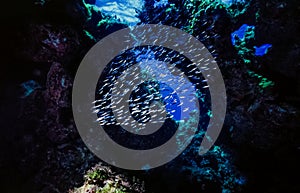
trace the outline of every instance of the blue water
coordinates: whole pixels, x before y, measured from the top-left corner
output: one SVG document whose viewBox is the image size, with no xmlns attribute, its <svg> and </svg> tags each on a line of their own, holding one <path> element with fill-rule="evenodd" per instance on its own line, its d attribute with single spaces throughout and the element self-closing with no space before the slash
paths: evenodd
<svg viewBox="0 0 300 193">
<path fill-rule="evenodd" d="M 190 117 L 190 112 L 198 108 L 196 104 L 195 89 L 194 85 L 190 82 L 186 78 L 182 76 L 182 77 L 172 74 L 166 63 L 154 59 L 150 60 L 142 60 L 138 64 L 140 68 L 145 70 L 154 77 L 156 77 L 157 81 L 161 82 L 160 87 L 160 93 L 165 104 L 166 110 L 168 113 L 174 116 L 173 119 L 178 120 L 188 120 Z M 151 55 L 149 52 L 147 55 Z"/>
<path fill-rule="evenodd" d="M 160 86 L 160 91 L 161 97 L 163 101 L 165 104 L 166 111 L 171 115 L 172 115 L 173 119 L 177 121 L 181 120 L 181 113 L 180 100 L 178 96 L 171 87 L 170 88 L 167 84 L 161 83 Z"/>
</svg>

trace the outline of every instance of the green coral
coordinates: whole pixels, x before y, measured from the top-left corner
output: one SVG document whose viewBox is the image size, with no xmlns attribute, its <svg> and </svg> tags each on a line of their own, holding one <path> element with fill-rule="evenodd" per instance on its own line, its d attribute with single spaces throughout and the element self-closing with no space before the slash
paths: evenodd
<svg viewBox="0 0 300 193">
<path fill-rule="evenodd" d="M 262 78 L 261 83 L 260 81 L 259 86 L 263 87 L 261 88 L 265 88 L 276 85 L 274 84 L 275 83 L 271 81 L 266 78 Z"/>
<path fill-rule="evenodd" d="M 106 25 L 106 29 L 107 28 L 113 25 L 114 24 L 124 24 L 128 25 L 125 23 L 123 23 L 119 20 L 109 16 L 104 16 L 104 18 L 98 22 L 97 26 L 99 27 L 103 25 Z"/>
<path fill-rule="evenodd" d="M 176 8 L 175 4 L 169 4 L 169 6 L 166 10 L 165 12 L 168 13 L 172 12 L 174 10 L 175 11 L 179 11 L 178 8 Z"/>
<path fill-rule="evenodd" d="M 84 177 L 85 182 L 84 185 L 69 192 L 72 193 L 84 193 L 88 192 L 103 193 L 141 193 L 145 192 L 144 185 L 143 181 L 139 180 L 134 177 L 133 178 L 129 177 L 124 174 L 119 174 L 110 167 L 100 163 L 95 166 L 88 171 Z"/>
<path fill-rule="evenodd" d="M 82 0 L 82 2 L 87 11 L 88 15 L 87 21 L 88 20 L 90 20 L 92 16 L 92 11 L 94 10 L 94 6 L 86 3 L 85 0 Z"/>
<path fill-rule="evenodd" d="M 260 75 L 255 73 L 255 72 L 249 70 L 248 73 L 251 77 L 255 77 L 259 79 L 259 81 L 260 81 L 258 85 L 263 89 L 274 86 L 275 84 L 274 82 Z"/>
<path fill-rule="evenodd" d="M 242 39 L 237 38 L 235 41 L 235 45 L 234 46 L 237 51 L 238 51 L 238 55 L 242 58 L 245 64 L 247 64 L 251 63 L 251 59 L 254 55 L 253 56 L 254 51 L 253 47 L 249 46 L 250 45 L 249 42 L 255 38 L 255 27 L 251 26 L 248 26 L 248 28 L 245 34 L 243 39 Z"/>
<path fill-rule="evenodd" d="M 94 183 L 98 181 L 102 181 L 106 179 L 108 177 L 106 172 L 104 171 L 106 170 L 95 169 L 97 170 L 92 170 L 87 173 L 86 178 L 89 179 L 87 180 L 92 182 Z"/>
<path fill-rule="evenodd" d="M 129 25 L 126 23 L 122 22 L 114 17 L 107 15 L 104 14 L 100 12 L 97 6 L 90 4 L 86 3 L 85 0 L 82 0 L 84 6 L 87 11 L 88 15 L 87 19 L 88 21 L 92 19 L 93 13 L 99 14 L 100 15 L 102 19 L 99 21 L 97 25 L 98 27 L 104 24 L 107 25 L 106 28 L 112 25 L 113 24 L 120 24 Z"/>
<path fill-rule="evenodd" d="M 189 18 L 190 16 L 188 23 L 184 28 L 185 31 L 189 33 L 193 33 L 195 27 L 198 23 L 200 20 L 201 16 L 205 15 L 209 10 L 225 10 L 229 17 L 233 18 L 245 13 L 245 12 L 249 6 L 250 2 L 244 3 L 238 2 L 227 4 L 220 0 L 187 0 L 184 2 L 185 12 L 189 14 Z"/>
<path fill-rule="evenodd" d="M 90 38 L 91 40 L 96 41 L 96 40 L 91 33 L 86 30 L 83 30 L 86 36 Z"/>
<path fill-rule="evenodd" d="M 122 189 L 117 188 L 110 184 L 106 184 L 102 189 L 98 190 L 98 192 L 96 193 L 128 193 L 127 191 L 123 191 Z"/>
</svg>

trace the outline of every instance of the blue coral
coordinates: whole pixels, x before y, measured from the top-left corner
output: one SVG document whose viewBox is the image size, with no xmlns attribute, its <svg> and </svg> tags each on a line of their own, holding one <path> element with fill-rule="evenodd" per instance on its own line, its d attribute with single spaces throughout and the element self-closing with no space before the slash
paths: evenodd
<svg viewBox="0 0 300 193">
<path fill-rule="evenodd" d="M 272 45 L 270 44 L 263 44 L 262 46 L 258 47 L 254 46 L 255 50 L 255 55 L 258 56 L 262 56 L 266 54 L 267 54 L 267 53 L 270 47 L 271 49 Z"/>
<path fill-rule="evenodd" d="M 246 24 L 243 24 L 240 28 L 232 33 L 231 36 L 232 45 L 234 45 L 235 46 L 237 42 L 236 43 L 237 38 L 239 41 L 244 41 L 247 35 L 247 32 L 253 31 L 255 28 L 255 26 L 250 26 Z"/>
</svg>

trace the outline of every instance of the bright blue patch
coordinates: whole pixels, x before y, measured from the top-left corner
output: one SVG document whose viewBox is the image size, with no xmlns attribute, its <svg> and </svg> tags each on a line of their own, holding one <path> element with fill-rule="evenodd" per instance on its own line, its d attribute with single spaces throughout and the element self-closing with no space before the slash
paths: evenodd
<svg viewBox="0 0 300 193">
<path fill-rule="evenodd" d="M 262 46 L 258 47 L 254 46 L 255 50 L 255 55 L 258 56 L 262 56 L 266 54 L 267 54 L 269 48 L 273 47 L 272 46 L 271 44 L 263 44 Z"/>
<path fill-rule="evenodd" d="M 161 97 L 163 101 L 165 104 L 166 111 L 172 116 L 174 120 L 179 121 L 181 118 L 181 113 L 180 100 L 178 96 L 171 87 L 170 88 L 167 84 L 161 83 L 160 86 L 160 91 Z"/>
<path fill-rule="evenodd" d="M 249 29 L 250 28 L 255 28 L 255 26 L 250 26 L 246 24 L 243 24 L 240 28 L 232 33 L 231 36 L 232 45 L 236 45 L 236 38 L 238 38 L 238 39 L 243 41 L 245 38 L 246 33 Z"/>
<path fill-rule="evenodd" d="M 135 25 L 141 21 L 138 17 L 138 12 L 141 12 L 144 6 L 144 1 L 142 0 L 113 0 L 115 1 L 107 0 L 96 0 L 95 5 L 103 14 L 108 15 L 112 17 L 116 17 L 118 19 L 122 22 L 126 23 L 131 26 Z"/>
</svg>

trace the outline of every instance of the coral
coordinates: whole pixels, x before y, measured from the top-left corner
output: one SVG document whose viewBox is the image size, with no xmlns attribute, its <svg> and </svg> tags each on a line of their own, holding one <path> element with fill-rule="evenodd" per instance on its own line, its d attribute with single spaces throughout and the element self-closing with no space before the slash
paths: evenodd
<svg viewBox="0 0 300 193">
<path fill-rule="evenodd" d="M 231 38 L 232 44 L 238 51 L 239 56 L 243 59 L 245 63 L 248 63 L 252 60 L 250 59 L 253 54 L 253 50 L 249 44 L 254 38 L 255 36 L 255 26 L 250 26 L 246 24 L 243 24 L 240 28 L 232 33 L 231 34 Z"/>
<path fill-rule="evenodd" d="M 109 24 L 110 23 L 120 23 L 125 24 L 130 26 L 135 25 L 140 22 L 140 19 L 137 17 L 139 12 L 142 10 L 144 4 L 143 0 L 137 0 L 139 1 L 131 0 L 120 0 L 112 2 L 108 0 L 103 1 L 101 0 L 96 0 L 95 4 L 89 4 L 84 1 L 86 0 L 83 0 L 85 6 L 89 11 L 91 17 L 92 12 L 91 9 L 95 11 L 99 11 L 105 19 L 98 22 L 100 22 L 98 25 L 105 23 Z"/>
<path fill-rule="evenodd" d="M 259 85 L 262 89 L 264 89 L 268 87 L 274 86 L 274 82 L 270 80 L 266 79 L 268 78 L 262 77 L 262 76 L 257 74 L 254 72 L 249 70 L 248 72 L 251 77 L 256 77 L 260 80 Z"/>
<path fill-rule="evenodd" d="M 258 47 L 254 46 L 255 50 L 255 55 L 258 56 L 262 56 L 266 54 L 267 54 L 267 53 L 270 47 L 271 49 L 272 45 L 270 44 L 264 44 Z"/>
<path fill-rule="evenodd" d="M 78 38 L 78 34 L 69 26 L 61 26 L 57 27 L 50 24 L 33 24 L 28 27 L 27 34 L 35 34 L 34 36 L 30 35 L 24 42 L 26 49 L 24 52 L 26 56 L 30 57 L 35 62 L 47 63 L 58 62 L 64 62 L 67 55 L 76 53 L 77 49 L 76 49 L 80 43 Z"/>
<path fill-rule="evenodd" d="M 238 42 L 237 44 L 238 40 L 240 42 L 244 42 L 253 38 L 254 38 L 255 34 L 254 32 L 255 28 L 255 26 L 250 26 L 246 24 L 243 24 L 240 28 L 232 33 L 231 36 L 232 45 L 237 46 Z"/>
<path fill-rule="evenodd" d="M 96 39 L 92 36 L 94 35 L 90 34 L 91 33 L 86 30 L 84 30 L 85 35 L 91 39 L 91 40 L 96 41 Z"/>
<path fill-rule="evenodd" d="M 70 106 L 70 103 L 67 102 L 69 98 L 70 94 L 70 89 L 72 85 L 70 78 L 66 73 L 63 67 L 60 63 L 53 63 L 48 73 L 47 78 L 46 87 L 47 89 L 45 95 L 46 93 L 46 99 L 48 104 L 53 106 L 51 107 L 55 108 L 59 108 L 66 107 Z"/>
<path fill-rule="evenodd" d="M 188 0 L 184 1 L 184 6 L 187 11 L 189 15 L 189 21 L 187 25 L 184 29 L 189 33 L 193 33 L 194 29 L 199 22 L 200 22 L 201 18 L 202 17 L 210 12 L 216 12 L 220 10 L 225 10 L 228 15 L 228 16 L 233 18 L 245 13 L 250 3 L 250 0 L 249 2 L 243 1 L 233 1 L 211 0 L 206 0 L 202 1 L 196 0 Z"/>
<path fill-rule="evenodd" d="M 269 48 L 273 47 L 272 46 L 271 44 L 264 44 L 259 47 L 255 46 L 252 49 L 251 44 L 251 43 L 255 38 L 255 26 L 250 26 L 246 24 L 243 24 L 239 29 L 231 33 L 231 40 L 232 44 L 238 51 L 239 56 L 243 59 L 245 63 L 250 63 L 253 56 L 262 56 L 266 54 L 267 54 Z"/>
<path fill-rule="evenodd" d="M 99 163 L 86 172 L 85 178 L 85 182 L 83 186 L 79 188 L 75 188 L 74 190 L 70 190 L 70 193 L 83 193 L 87 192 L 96 193 L 141 193 L 145 192 L 145 190 L 144 183 L 140 180 L 134 177 L 130 177 L 123 174 L 119 174 L 117 171 L 113 171 L 111 167 L 103 165 L 104 164 Z"/>
<path fill-rule="evenodd" d="M 222 147 L 218 146 L 214 146 L 209 152 L 202 157 L 198 157 L 192 160 L 185 160 L 190 163 L 182 167 L 182 171 L 190 173 L 190 178 L 197 181 L 197 182 L 205 184 L 206 183 L 221 183 L 222 193 L 228 193 L 236 191 L 240 189 L 246 182 L 246 178 L 239 173 L 233 164 L 232 157 L 229 153 L 226 153 Z"/>
<path fill-rule="evenodd" d="M 212 191 L 208 188 L 204 187 L 208 184 L 214 184 L 216 187 L 216 184 L 221 187 L 222 192 L 230 193 L 241 189 L 246 182 L 246 178 L 242 175 L 234 165 L 234 160 L 231 154 L 225 150 L 227 148 L 215 145 L 205 154 L 201 156 L 198 155 L 199 150 L 202 139 L 206 130 L 202 123 L 200 123 L 200 129 L 196 133 L 192 142 L 184 151 L 177 161 L 170 164 L 169 168 L 173 171 L 175 167 L 179 172 L 188 173 L 189 180 L 202 184 L 202 191 Z M 177 138 L 178 145 L 185 145 L 180 143 L 180 138 L 186 134 L 186 128 L 190 128 L 191 121 L 192 122 L 199 118 L 191 113 L 191 118 L 185 125 L 180 128 L 180 133 Z M 211 117 L 211 111 L 209 111 L 205 116 Z"/>
</svg>

